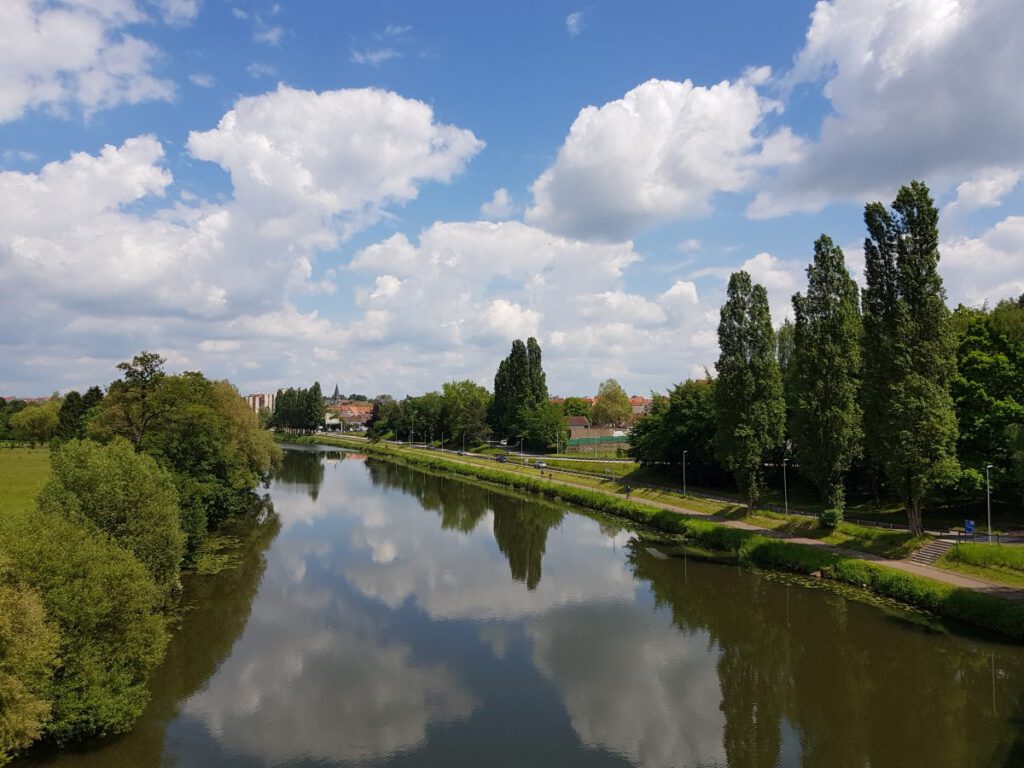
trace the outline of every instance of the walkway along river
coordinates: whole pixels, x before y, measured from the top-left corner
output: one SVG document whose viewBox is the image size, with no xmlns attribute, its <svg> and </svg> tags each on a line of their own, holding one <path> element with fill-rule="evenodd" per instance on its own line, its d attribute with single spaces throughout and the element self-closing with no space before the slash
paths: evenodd
<svg viewBox="0 0 1024 768">
<path fill-rule="evenodd" d="M 930 621 L 900 609 L 867 604 L 781 576 L 699 561 L 652 547 L 629 531 L 570 509 L 350 453 L 311 448 L 290 450 L 270 493 L 277 513 L 245 533 L 237 565 L 216 575 L 191 577 L 186 596 L 192 604 L 152 685 L 153 701 L 134 732 L 89 750 L 35 756 L 21 765 L 128 768 L 167 766 L 679 766 L 837 766 L 1024 766 L 1024 648 Z"/>
</svg>

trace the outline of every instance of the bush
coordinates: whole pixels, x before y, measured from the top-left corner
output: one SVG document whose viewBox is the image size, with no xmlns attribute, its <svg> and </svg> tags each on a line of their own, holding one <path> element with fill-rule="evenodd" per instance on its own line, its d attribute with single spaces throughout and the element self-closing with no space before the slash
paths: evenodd
<svg viewBox="0 0 1024 768">
<path fill-rule="evenodd" d="M 106 534 L 48 509 L 24 510 L 0 517 L 0 548 L 9 556 L 13 573 L 38 594 L 47 613 L 60 632 L 59 665 L 49 683 L 45 698 L 52 702 L 51 721 L 46 732 L 58 743 L 128 731 L 149 699 L 146 684 L 151 671 L 161 659 L 167 643 L 165 620 L 157 613 L 163 597 L 150 575 L 134 556 L 111 541 Z"/>
<path fill-rule="evenodd" d="M 18 583 L 14 578 L 7 563 L 0 558 L 0 765 L 6 764 L 17 752 L 39 737 L 49 719 L 51 702 L 46 698 L 52 673 L 55 666 L 59 635 L 47 618 L 38 594 Z"/>
<path fill-rule="evenodd" d="M 88 440 L 72 440 L 55 449 L 52 456 L 52 476 L 41 492 L 38 503 L 47 510 L 91 523 L 130 552 L 143 564 L 166 597 L 180 587 L 179 570 L 184 550 L 185 537 L 181 530 L 178 497 L 170 475 L 158 467 L 152 458 L 135 452 L 129 442 L 118 439 L 105 446 Z"/>
<path fill-rule="evenodd" d="M 822 525 L 829 528 L 836 528 L 844 521 L 844 510 L 841 508 L 830 508 L 822 511 L 818 517 Z"/>
</svg>

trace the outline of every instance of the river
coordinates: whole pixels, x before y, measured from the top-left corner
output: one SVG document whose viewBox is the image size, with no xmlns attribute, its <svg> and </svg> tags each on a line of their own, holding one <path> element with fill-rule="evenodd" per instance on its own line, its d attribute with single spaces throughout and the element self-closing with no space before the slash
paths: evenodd
<svg viewBox="0 0 1024 768">
<path fill-rule="evenodd" d="M 152 685 L 152 702 L 133 732 L 88 749 L 36 756 L 20 764 L 83 768 L 323 766 L 621 766 L 693 768 L 778 766 L 959 768 L 1024 766 L 1024 648 L 890 607 L 874 605 L 774 575 L 693 559 L 677 549 L 653 547 L 627 528 L 566 508 L 346 452 L 292 448 L 269 491 L 276 514 L 245 531 L 235 567 L 187 580 L 187 610 Z"/>
</svg>

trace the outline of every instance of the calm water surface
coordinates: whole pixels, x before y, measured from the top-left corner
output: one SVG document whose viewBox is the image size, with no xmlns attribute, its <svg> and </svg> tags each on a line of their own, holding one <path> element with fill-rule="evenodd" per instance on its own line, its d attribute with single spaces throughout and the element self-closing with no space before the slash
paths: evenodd
<svg viewBox="0 0 1024 768">
<path fill-rule="evenodd" d="M 360 456 L 323 450 L 291 450 L 270 492 L 277 515 L 248 533 L 239 566 L 216 575 L 191 578 L 187 595 L 196 608 L 187 613 L 153 685 L 153 702 L 134 732 L 88 751 L 35 758 L 32 763 L 77 768 L 146 768 L 160 766 L 672 766 L 999 767 L 1024 766 L 1024 649 L 917 622 L 911 617 L 731 566 L 656 555 L 630 532 L 560 507 L 504 494 Z"/>
</svg>

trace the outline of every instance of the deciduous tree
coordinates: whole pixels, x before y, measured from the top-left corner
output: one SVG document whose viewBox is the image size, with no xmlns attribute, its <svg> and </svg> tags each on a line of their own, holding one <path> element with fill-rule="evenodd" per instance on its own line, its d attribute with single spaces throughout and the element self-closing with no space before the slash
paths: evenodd
<svg viewBox="0 0 1024 768">
<path fill-rule="evenodd" d="M 718 380 L 715 388 L 717 421 L 716 442 L 717 456 L 734 476 L 751 509 L 757 499 L 762 483 L 762 463 L 768 452 L 779 445 L 783 436 L 785 409 L 780 372 L 776 355 L 776 342 L 771 323 L 767 294 L 763 286 L 752 283 L 748 273 L 741 271 L 730 276 L 726 304 L 722 307 L 718 335 L 720 354 L 717 364 Z"/>
<path fill-rule="evenodd" d="M 631 422 L 632 410 L 629 397 L 615 379 L 608 379 L 600 384 L 594 404 L 591 410 L 593 423 L 597 425 L 623 426 Z"/>
<path fill-rule="evenodd" d="M 911 533 L 923 534 L 922 504 L 928 489 L 958 474 L 955 450 L 958 430 L 949 386 L 956 370 L 955 342 L 938 265 L 938 212 L 926 185 L 916 181 L 901 188 L 890 210 L 877 202 L 866 205 L 865 275 L 867 284 L 863 298 L 864 338 L 863 408 L 866 443 L 871 454 L 879 461 L 893 487 L 905 501 Z"/>
<path fill-rule="evenodd" d="M 811 479 L 822 495 L 829 511 L 826 519 L 833 524 L 841 520 L 845 505 L 844 476 L 861 451 L 861 413 L 858 400 L 861 356 L 862 329 L 859 306 L 859 290 L 847 271 L 842 251 L 825 234 L 816 241 L 813 263 L 807 268 L 808 286 L 806 295 L 798 293 L 792 298 L 796 319 L 788 382 L 792 391 L 792 434 L 802 473 Z"/>
</svg>

